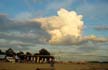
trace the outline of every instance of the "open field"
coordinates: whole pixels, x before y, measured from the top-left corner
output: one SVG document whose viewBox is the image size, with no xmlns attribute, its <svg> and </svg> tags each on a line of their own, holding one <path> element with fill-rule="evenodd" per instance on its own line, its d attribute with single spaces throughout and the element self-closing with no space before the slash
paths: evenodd
<svg viewBox="0 0 108 70">
<path fill-rule="evenodd" d="M 108 64 L 105 64 L 93 63 L 80 64 L 72 63 L 64 63 L 66 64 L 60 63 L 56 63 L 55 66 L 55 70 L 108 70 Z M 36 70 L 36 68 L 45 68 L 41 70 L 48 70 L 49 67 L 50 69 L 50 65 L 48 64 L 32 64 L 18 63 L 0 63 L 0 70 Z"/>
</svg>

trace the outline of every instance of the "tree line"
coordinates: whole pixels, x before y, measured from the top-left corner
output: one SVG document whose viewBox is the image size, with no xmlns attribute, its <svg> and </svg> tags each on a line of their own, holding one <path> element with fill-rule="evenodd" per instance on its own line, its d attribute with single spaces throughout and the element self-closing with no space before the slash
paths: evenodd
<svg viewBox="0 0 108 70">
<path fill-rule="evenodd" d="M 47 62 L 51 59 L 49 58 L 54 59 L 54 56 L 51 55 L 50 52 L 43 48 L 38 51 L 40 52 L 32 54 L 31 52 L 27 52 L 25 53 L 22 51 L 20 51 L 16 53 L 12 48 L 8 48 L 4 53 L 0 48 L 0 55 L 3 54 L 9 57 L 13 57 L 18 56 L 16 57 L 20 58 L 21 61 L 26 61 L 24 60 L 28 61 L 32 61 L 30 60 L 35 57 L 35 61 L 37 58 L 38 57 L 39 57 L 39 61 L 42 61 L 40 60 L 45 61 L 46 58 Z"/>
<path fill-rule="evenodd" d="M 16 53 L 12 48 L 8 48 L 4 53 L 0 48 L 0 54 L 4 54 L 11 57 L 11 56 L 18 55 L 50 55 L 50 52 L 43 48 L 39 50 L 39 53 L 36 53 L 32 54 L 31 52 L 27 52 L 25 53 L 22 51 L 20 51 Z"/>
</svg>

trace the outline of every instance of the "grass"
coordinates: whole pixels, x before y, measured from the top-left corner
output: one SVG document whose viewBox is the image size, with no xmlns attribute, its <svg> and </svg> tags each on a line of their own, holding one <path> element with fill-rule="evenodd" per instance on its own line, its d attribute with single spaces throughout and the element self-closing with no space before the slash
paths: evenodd
<svg viewBox="0 0 108 70">
<path fill-rule="evenodd" d="M 80 64 L 74 63 L 56 63 L 55 66 L 55 70 L 108 70 L 108 64 L 105 64 L 93 63 Z M 32 64 L 18 63 L 6 63 L 2 62 L 1 64 L 0 62 L 0 70 L 36 70 L 36 68 L 41 68 L 43 70 L 48 70 L 49 67 L 49 70 L 50 70 L 50 65 L 48 64 Z"/>
</svg>

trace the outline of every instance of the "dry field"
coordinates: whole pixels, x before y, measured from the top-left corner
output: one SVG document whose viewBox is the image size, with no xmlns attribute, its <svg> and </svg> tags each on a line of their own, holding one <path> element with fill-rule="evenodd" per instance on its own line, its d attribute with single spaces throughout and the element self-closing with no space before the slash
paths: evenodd
<svg viewBox="0 0 108 70">
<path fill-rule="evenodd" d="M 81 64 L 72 63 L 56 63 L 55 66 L 55 70 L 108 70 L 108 64 L 91 63 Z M 4 62 L 0 63 L 0 70 L 36 70 L 36 68 L 42 68 L 39 70 L 50 70 L 50 65 L 48 64 L 32 64 L 18 63 L 2 63 Z"/>
</svg>

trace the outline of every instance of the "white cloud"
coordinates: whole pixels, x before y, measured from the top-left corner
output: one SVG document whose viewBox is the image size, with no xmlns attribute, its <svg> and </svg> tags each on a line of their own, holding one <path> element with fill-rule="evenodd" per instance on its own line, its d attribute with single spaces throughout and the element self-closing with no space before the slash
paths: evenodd
<svg viewBox="0 0 108 70">
<path fill-rule="evenodd" d="M 34 19 L 32 20 L 40 23 L 42 28 L 46 30 L 51 36 L 51 39 L 49 41 L 50 44 L 71 44 L 76 43 L 76 41 L 80 39 L 83 26 L 82 16 L 81 15 L 77 15 L 77 13 L 73 11 L 69 12 L 68 11 L 64 9 L 60 9 L 57 13 L 58 13 L 58 16 L 55 16 L 47 18 Z"/>
</svg>

